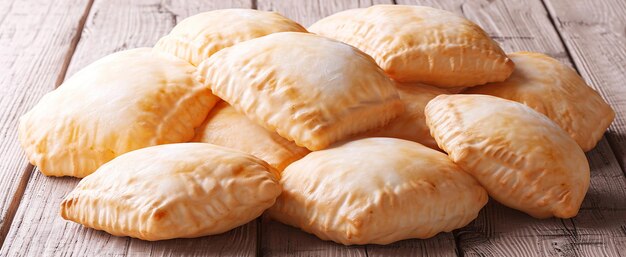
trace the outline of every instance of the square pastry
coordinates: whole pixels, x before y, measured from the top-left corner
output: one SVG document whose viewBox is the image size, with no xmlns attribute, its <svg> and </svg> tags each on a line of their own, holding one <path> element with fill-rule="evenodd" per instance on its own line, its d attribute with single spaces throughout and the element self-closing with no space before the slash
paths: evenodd
<svg viewBox="0 0 626 257">
<path fill-rule="evenodd" d="M 264 210 L 273 205 L 277 196 L 282 192 L 278 182 L 279 174 L 265 162 L 251 155 L 231 149 L 204 143 L 181 143 L 149 147 L 130 152 L 120 156 L 100 167 L 97 171 L 83 179 L 71 193 L 62 201 L 60 213 L 63 218 L 117 236 L 128 236 L 150 241 L 177 238 L 190 238 L 222 233 L 249 222 L 262 214 Z"/>
<path fill-rule="evenodd" d="M 586 84 L 576 71 L 555 59 L 543 54 L 530 52 L 516 52 L 508 55 L 517 64 L 513 73 L 506 81 L 473 87 L 465 91 L 466 94 L 485 94 L 499 97 L 522 103 L 547 116 L 555 122 L 573 138 L 585 152 L 593 149 L 613 120 L 615 116 L 613 109 L 602 98 L 598 93 Z"/>
<path fill-rule="evenodd" d="M 284 17 L 276 12 L 270 12 L 247 9 L 223 9 L 196 14 L 183 20 L 175 26 L 169 34 L 159 40 L 154 47 L 156 50 L 172 54 L 191 63 L 196 66 L 216 52 L 222 49 L 247 40 L 267 35 L 272 33 L 289 31 L 298 32 L 307 32 L 306 29 L 297 23 Z"/>
<path fill-rule="evenodd" d="M 320 238 L 347 245 L 358 244 L 387 244 L 410 238 L 429 238 L 441 232 L 448 232 L 466 225 L 475 218 L 488 199 L 487 192 L 479 185 L 477 181 L 450 160 L 445 154 L 414 142 L 392 138 L 367 138 L 353 141 L 320 151 L 313 152 L 288 166 L 282 174 L 281 183 L 283 190 L 276 203 L 268 212 L 271 218 L 314 234 Z"/>
<path fill-rule="evenodd" d="M 350 135 L 383 125 L 403 111 L 403 104 L 399 97 L 393 83 L 368 55 L 349 45 L 309 33 L 282 32 L 247 41 L 225 49 L 213 55 L 198 67 L 199 79 L 211 89 L 213 93 L 258 124 L 310 150 L 319 150 Z"/>
<path fill-rule="evenodd" d="M 140 48 L 115 53 L 98 60 L 78 72 L 68 79 L 57 89 L 47 94 L 28 112 L 21 117 L 19 127 L 19 139 L 31 163 L 39 168 L 43 174 L 50 176 L 65 176 L 84 177 L 95 171 L 99 166 L 124 153 L 141 148 L 161 144 L 183 142 L 193 139 L 194 128 L 200 125 L 218 99 L 194 77 L 195 67 L 178 58 L 146 48 Z"/>
<path fill-rule="evenodd" d="M 423 6 L 385 5 L 376 5 L 368 8 L 353 9 L 337 13 L 320 20 L 309 27 L 309 31 L 353 45 L 373 57 L 377 62 L 393 79 L 403 82 L 420 82 L 440 87 L 468 87 L 506 79 L 513 72 L 514 65 L 495 41 L 477 25 L 467 19 L 446 11 Z"/>
<path fill-rule="evenodd" d="M 585 154 L 572 138 L 555 123 L 547 117 L 520 103 L 491 96 L 481 95 L 440 95 L 429 102 L 425 108 L 426 121 L 440 148 L 447 152 L 452 160 L 463 169 L 473 175 L 485 188 L 494 199 L 507 206 L 525 212 L 534 217 L 541 218 L 555 217 L 562 218 L 570 218 L 576 216 L 590 184 L 590 174 L 589 167 Z"/>
</svg>

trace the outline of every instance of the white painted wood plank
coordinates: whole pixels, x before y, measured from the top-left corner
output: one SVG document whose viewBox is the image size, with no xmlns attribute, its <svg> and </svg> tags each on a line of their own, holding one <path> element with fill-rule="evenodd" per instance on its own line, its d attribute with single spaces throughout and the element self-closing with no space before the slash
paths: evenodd
<svg viewBox="0 0 626 257">
<path fill-rule="evenodd" d="M 574 1 L 556 0 L 544 0 L 552 18 L 560 33 L 578 70 L 588 83 L 598 91 L 611 105 L 616 113 L 616 117 L 607 135 L 610 144 L 616 154 L 622 168 L 626 172 L 625 164 L 626 160 L 626 87 L 624 83 L 626 79 L 626 1 L 619 0 Z"/>
<path fill-rule="evenodd" d="M 29 176 L 34 168 L 28 162 L 19 144 L 17 137 L 17 128 L 19 117 L 31 108 L 43 94 L 53 89 L 58 78 L 64 71 L 66 56 L 74 50 L 73 40 L 89 2 L 88 0 L 69 0 L 58 3 L 50 1 L 18 0 L 5 0 L 0 2 L 0 246 L 7 233 Z"/>
</svg>

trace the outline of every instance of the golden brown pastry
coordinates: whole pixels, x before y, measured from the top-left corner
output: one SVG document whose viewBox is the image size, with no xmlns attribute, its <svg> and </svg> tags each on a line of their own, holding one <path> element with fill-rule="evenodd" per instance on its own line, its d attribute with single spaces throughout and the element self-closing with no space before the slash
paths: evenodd
<svg viewBox="0 0 626 257">
<path fill-rule="evenodd" d="M 176 238 L 190 238 L 221 233 L 246 223 L 261 215 L 263 211 L 273 205 L 281 190 L 278 180 L 278 173 L 260 159 L 239 151 L 214 145 L 201 143 L 183 143 L 156 146 L 137 150 L 120 156 L 102 166 L 94 173 L 83 179 L 78 185 L 61 203 L 61 215 L 64 219 L 73 221 L 98 230 L 103 230 L 115 236 L 129 236 L 149 241 Z"/>
<path fill-rule="evenodd" d="M 396 87 L 399 93 L 400 98 L 405 105 L 405 111 L 385 126 L 371 130 L 359 136 L 362 137 L 387 137 L 398 138 L 417 142 L 434 149 L 439 150 L 436 142 L 430 134 L 430 131 L 425 121 L 424 108 L 429 101 L 438 95 L 448 93 L 446 90 L 417 83 L 397 83 Z"/>
<path fill-rule="evenodd" d="M 250 9 L 223 9 L 197 14 L 187 18 L 178 23 L 168 35 L 160 39 L 155 46 L 155 49 L 175 55 L 183 59 L 188 61 L 195 66 L 199 65 L 202 61 L 221 49 L 228 47 L 240 42 L 278 32 L 284 32 L 288 31 L 299 32 L 306 32 L 306 29 L 297 23 L 284 17 L 278 13 L 254 10 Z"/>
<path fill-rule="evenodd" d="M 292 142 L 283 138 L 274 132 L 270 131 L 251 121 L 244 115 L 239 113 L 225 102 L 221 101 L 213 109 L 201 126 L 196 129 L 196 135 L 193 141 L 209 143 L 240 150 L 255 156 L 265 161 L 281 172 L 288 165 L 306 155 L 309 151 L 305 148 L 299 147 Z"/>
<path fill-rule="evenodd" d="M 153 145 L 188 141 L 194 137 L 194 128 L 200 124 L 217 100 L 206 87 L 196 81 L 193 75 L 195 68 L 186 62 L 171 56 L 154 52 L 149 48 L 140 48 L 115 53 L 94 62 L 68 79 L 57 89 L 47 94 L 27 113 L 21 118 L 19 126 L 19 139 L 31 163 L 39 167 L 43 174 L 50 176 L 68 176 L 83 177 L 93 172 L 101 165 L 117 156 L 129 151 Z"/>
<path fill-rule="evenodd" d="M 350 135 L 383 125 L 402 111 L 403 105 L 392 82 L 368 55 L 351 46 L 316 35 L 306 33 L 284 32 L 274 34 L 240 43 L 216 53 L 199 66 L 199 77 L 217 95 L 253 121 L 271 131 L 275 131 L 281 136 L 311 150 L 319 150 Z"/>
<path fill-rule="evenodd" d="M 311 26 L 308 30 L 314 33 L 336 39 L 355 46 L 373 57 L 382 68 L 394 79 L 401 82 L 420 82 L 441 87 L 466 87 L 504 80 L 510 75 L 514 67 L 513 63 L 500 48 L 479 26 L 468 20 L 446 11 L 422 6 L 376 5 L 368 8 L 343 11 L 322 19 Z"/>
<path fill-rule="evenodd" d="M 508 55 L 516 64 L 515 72 L 505 81 L 471 88 L 464 92 L 468 94 L 488 94 L 522 103 L 549 117 L 570 135 L 585 152 L 591 150 L 602 137 L 604 133 L 613 120 L 615 115 L 611 107 L 590 87 L 585 82 L 573 69 L 544 54 L 528 52 L 516 52 Z"/>
<path fill-rule="evenodd" d="M 321 151 L 313 152 L 288 166 L 283 173 L 281 181 L 283 191 L 272 208 L 268 210 L 271 217 L 281 222 L 300 228 L 325 240 L 330 240 L 347 245 L 356 244 L 387 244 L 400 240 L 411 238 L 429 238 L 440 232 L 449 231 L 464 226 L 477 217 L 479 211 L 487 202 L 487 193 L 474 179 L 449 160 L 446 155 L 414 142 L 391 138 L 368 138 L 350 142 Z"/>
<path fill-rule="evenodd" d="M 440 95 L 429 102 L 425 109 L 426 121 L 440 148 L 447 152 L 453 161 L 476 178 L 487 190 L 492 197 L 507 206 L 520 210 L 538 218 L 545 218 L 553 216 L 561 218 L 569 218 L 576 215 L 589 186 L 590 174 L 586 156 L 574 140 L 556 124 L 545 116 L 522 104 L 492 96 L 480 95 Z"/>
</svg>

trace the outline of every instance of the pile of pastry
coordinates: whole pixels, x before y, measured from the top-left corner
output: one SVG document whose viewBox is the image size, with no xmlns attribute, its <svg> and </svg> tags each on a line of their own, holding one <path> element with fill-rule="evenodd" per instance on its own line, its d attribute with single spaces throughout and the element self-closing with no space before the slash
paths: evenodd
<svg viewBox="0 0 626 257">
<path fill-rule="evenodd" d="M 382 5 L 340 12 L 320 20 L 307 29 L 277 13 L 239 9 L 206 12 L 185 19 L 152 48 L 139 48 L 111 54 L 82 69 L 49 94 L 20 119 L 19 138 L 30 161 L 46 175 L 84 178 L 61 204 L 61 217 L 111 234 L 150 240 L 196 237 L 225 232 L 267 213 L 268 217 L 341 244 L 386 244 L 407 238 L 426 238 L 461 227 L 474 220 L 489 198 L 538 218 L 576 216 L 589 186 L 590 170 L 584 151 L 592 150 L 614 118 L 612 108 L 569 67 L 541 53 L 521 52 L 507 54 L 479 26 L 455 14 L 427 7 Z"/>
</svg>

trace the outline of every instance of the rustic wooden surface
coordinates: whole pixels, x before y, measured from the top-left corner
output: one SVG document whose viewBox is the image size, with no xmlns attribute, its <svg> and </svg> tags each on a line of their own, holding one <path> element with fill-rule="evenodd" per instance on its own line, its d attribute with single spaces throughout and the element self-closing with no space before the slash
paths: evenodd
<svg viewBox="0 0 626 257">
<path fill-rule="evenodd" d="M 624 170 L 626 158 L 626 16 L 626 0 L 577 1 L 563 0 L 335 0 L 304 1 L 284 0 L 132 0 L 64 0 L 60 1 L 4 0 L 0 4 L 0 165 L 0 256 L 329 256 L 626 256 L 626 181 Z M 449 10 L 465 16 L 480 25 L 508 52 L 523 50 L 544 52 L 574 67 L 616 110 L 616 120 L 596 149 L 587 154 L 592 170 L 591 186 L 579 215 L 572 219 L 551 219 L 539 220 L 491 201 L 476 220 L 466 227 L 426 240 L 406 240 L 385 246 L 368 245 L 347 247 L 320 240 L 297 229 L 264 219 L 260 219 L 221 235 L 199 238 L 149 242 L 122 237 L 115 237 L 62 220 L 58 214 L 59 203 L 79 180 L 70 178 L 47 178 L 27 162 L 17 140 L 16 126 L 19 116 L 35 104 L 42 95 L 53 89 L 68 76 L 102 56 L 124 49 L 152 45 L 179 21 L 198 12 L 229 7 L 253 8 L 276 11 L 307 26 L 321 18 L 341 10 L 379 4 L 396 4 L 426 5 Z"/>
<path fill-rule="evenodd" d="M 19 117 L 28 110 L 46 93 L 54 88 L 60 75 L 64 73 L 64 69 L 80 31 L 80 22 L 89 3 L 85 0 L 75 0 L 58 3 L 51 1 L 46 2 L 15 0 L 11 1 L 1 1 L 0 6 L 0 189 L 0 244 L 7 233 L 14 214 L 18 206 L 28 178 L 33 169 L 28 163 L 17 139 L 17 126 Z M 38 8 L 30 8 L 36 4 Z"/>
</svg>

